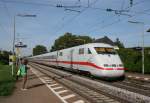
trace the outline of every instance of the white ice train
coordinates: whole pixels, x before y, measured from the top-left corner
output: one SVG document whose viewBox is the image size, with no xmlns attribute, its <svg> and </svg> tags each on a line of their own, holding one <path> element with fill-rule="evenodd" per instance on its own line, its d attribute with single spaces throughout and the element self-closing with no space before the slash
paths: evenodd
<svg viewBox="0 0 150 103">
<path fill-rule="evenodd" d="M 88 43 L 90 44 L 86 44 L 65 49 L 52 52 L 40 55 L 34 56 L 29 58 L 30 61 L 42 63 L 48 65 L 54 66 L 67 68 L 71 70 L 75 70 L 80 71 L 87 73 L 87 72 L 94 76 L 110 78 L 117 77 L 124 77 L 124 67 L 122 62 L 119 56 L 115 50 L 113 46 L 107 44 L 101 43 Z"/>
</svg>

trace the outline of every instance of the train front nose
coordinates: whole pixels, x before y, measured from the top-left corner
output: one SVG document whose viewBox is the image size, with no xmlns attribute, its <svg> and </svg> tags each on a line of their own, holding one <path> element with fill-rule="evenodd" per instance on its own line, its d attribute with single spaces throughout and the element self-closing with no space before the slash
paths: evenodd
<svg viewBox="0 0 150 103">
<path fill-rule="evenodd" d="M 97 65 L 98 65 L 102 68 L 100 68 L 96 70 L 95 70 L 94 74 L 97 76 L 104 77 L 120 77 L 124 75 L 124 68 L 120 59 L 118 55 L 102 55 L 98 57 L 97 58 Z"/>
<path fill-rule="evenodd" d="M 100 77 L 111 77 L 109 78 L 114 77 L 119 77 L 124 76 L 124 71 L 122 67 L 122 70 L 116 70 L 110 69 L 112 70 L 108 69 L 110 70 L 106 69 L 102 70 L 95 70 L 93 71 L 93 75 Z"/>
<path fill-rule="evenodd" d="M 104 70 L 102 71 L 102 75 L 105 77 L 120 77 L 124 75 L 124 70 L 123 69 L 121 70 Z"/>
</svg>

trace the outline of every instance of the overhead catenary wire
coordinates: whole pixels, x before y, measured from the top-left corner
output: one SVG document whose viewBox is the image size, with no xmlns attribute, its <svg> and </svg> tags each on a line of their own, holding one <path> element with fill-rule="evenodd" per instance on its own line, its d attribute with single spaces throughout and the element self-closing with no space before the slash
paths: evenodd
<svg viewBox="0 0 150 103">
<path fill-rule="evenodd" d="M 1 1 L 8 3 L 16 3 L 27 4 L 31 5 L 44 6 L 56 7 L 58 6 L 53 4 L 47 3 L 48 4 L 44 3 L 39 3 L 26 1 L 22 1 L 8 0 L 0 0 Z M 96 9 L 106 11 L 106 9 L 102 8 L 95 7 L 87 6 L 80 6 L 80 8 L 85 8 Z M 142 0 L 142 1 L 137 2 L 132 5 L 133 6 L 146 2 L 146 0 Z M 127 9 L 132 8 L 129 6 L 127 7 L 125 8 Z M 90 3 L 89 5 L 91 5 Z"/>
<path fill-rule="evenodd" d="M 8 16 L 7 17 L 9 18 L 11 16 L 9 11 L 7 5 L 4 0 L 0 0 L 3 2 L 3 5 L 6 11 L 6 13 Z"/>
<path fill-rule="evenodd" d="M 97 29 L 103 29 L 112 25 L 116 24 L 117 23 L 121 22 L 122 20 L 117 20 L 117 21 L 107 24 L 99 28 L 99 27 L 93 30 L 93 29 L 88 32 L 85 33 L 91 33 L 93 31 Z M 145 0 L 143 0 L 139 2 L 137 2 L 132 5 L 132 7 L 138 5 L 146 1 Z M 144 10 L 144 12 L 135 12 L 135 13 L 139 13 L 139 14 L 147 14 L 147 13 L 145 13 L 145 11 L 149 11 L 149 9 L 146 10 Z M 107 21 L 110 17 L 107 18 L 101 21 L 100 23 L 103 23 L 104 24 L 104 21 Z M 99 23 L 96 23 L 96 25 L 92 26 L 95 27 L 99 25 Z M 129 18 L 136 16 L 136 15 L 133 15 L 134 16 L 128 17 Z M 125 10 L 131 7 L 126 7 Z M 116 16 L 113 16 L 113 17 L 116 17 Z M 91 26 L 90 28 L 92 28 Z M 142 1 L 144 1 L 142 2 Z M 117 22 L 115 23 L 115 22 Z M 149 14 L 148 14 L 149 15 Z M 111 18 L 112 18 L 112 17 Z"/>
<path fill-rule="evenodd" d="M 5 0 L 1 0 L 1 2 L 2 2 L 4 7 L 6 11 L 6 14 L 9 20 L 10 15 L 11 16 L 7 6 L 5 2 L 3 1 Z M 6 30 L 8 29 L 4 29 L 6 28 L 1 24 L 0 23 L 1 29 L 7 34 L 11 34 Z"/>
<path fill-rule="evenodd" d="M 89 29 L 86 30 L 89 30 L 90 28 L 92 28 L 92 27 L 97 27 L 99 24 L 101 24 L 101 23 L 104 24 L 104 21 L 107 21 L 110 17 L 106 18 L 105 19 L 95 24 L 95 25 L 93 24 L 94 26 L 90 26 Z M 136 3 L 132 4 L 132 7 L 134 7 L 134 6 L 138 5 L 146 1 L 144 0 L 137 2 Z M 131 7 L 130 6 L 123 9 L 125 10 Z M 121 7 L 123 8 L 124 2 L 123 2 Z M 144 13 L 144 12 L 135 12 L 135 13 Z M 110 23 L 111 25 L 116 23 Z M 90 30 L 90 32 L 94 30 Z M 150 15 L 146 13 L 145 14 Z M 113 17 L 116 17 L 116 16 L 113 16 Z M 119 19 L 121 18 L 119 17 Z M 119 20 L 117 22 L 119 22 Z M 149 9 L 148 9 L 149 10 Z M 146 10 L 145 10 L 146 11 Z M 131 12 L 131 11 L 130 11 Z M 112 18 L 112 17 L 111 17 Z M 130 18 L 130 17 L 129 18 Z M 94 29 L 95 30 L 95 29 Z M 88 32 L 89 33 L 89 32 Z"/>
<path fill-rule="evenodd" d="M 74 16 L 63 24 L 59 29 L 54 32 L 54 33 L 58 34 L 57 33 L 64 28 L 66 24 L 68 25 L 75 19 L 79 16 L 87 9 L 91 6 L 95 4 L 98 0 L 96 0 L 90 4 L 89 7 L 87 7 L 81 10 L 78 14 Z"/>
<path fill-rule="evenodd" d="M 26 1 L 22 1 L 8 0 L 3 0 L 4 2 L 9 3 L 18 3 L 23 4 L 32 5 L 43 6 L 56 7 L 56 5 L 48 3 L 47 4 L 45 3 L 39 3 Z"/>
<path fill-rule="evenodd" d="M 84 6 L 81 6 L 81 8 L 85 8 L 81 11 L 82 12 L 76 15 L 72 18 L 68 20 L 69 23 L 73 21 L 72 20 L 76 18 L 76 16 L 77 18 L 79 14 L 80 15 L 84 10 L 85 9 L 89 8 L 92 9 L 105 10 L 107 9 L 98 8 L 96 7 L 86 6 L 88 7 Z M 19 1 L 21 2 L 16 1 L 14 2 L 28 4 L 39 5 L 46 6 L 50 6 L 49 4 L 33 3 L 34 2 L 25 2 Z M 140 4 L 146 1 L 144 0 L 137 2 L 132 5 L 133 6 Z M 60 30 L 65 27 L 63 26 L 68 23 L 64 23 L 60 29 L 57 30 Z M 52 4 L 50 5 L 54 7 L 56 7 L 56 5 L 52 5 Z M 132 8 L 130 6 L 125 9 Z M 101 21 L 104 23 L 105 20 Z M 111 25 L 114 24 L 116 23 L 111 23 Z M 108 26 L 105 26 L 102 28 L 106 27 Z M 5 2 L 6 2 L 6 1 L 5 0 Z M 56 32 L 57 34 L 57 31 Z"/>
<path fill-rule="evenodd" d="M 7 16 L 9 19 L 10 15 L 10 14 L 8 10 L 7 6 L 4 1 L 5 0 L 1 0 L 1 2 L 2 2 L 4 7 L 6 11 Z M 1 23 L 0 24 L 1 30 L 3 30 L 6 34 L 10 34 Z"/>
<path fill-rule="evenodd" d="M 139 15 L 146 14 L 141 12 L 140 14 L 134 15 L 131 17 L 129 17 L 125 19 L 120 19 L 122 20 L 119 19 L 111 23 L 105 25 L 101 27 L 99 27 L 95 29 L 88 32 L 89 33 L 90 33 L 97 29 L 101 30 L 105 28 L 109 27 L 115 24 L 119 23 L 123 21 L 127 21 L 128 19 L 136 16 Z M 149 10 L 149 9 L 148 8 L 148 10 Z"/>
<path fill-rule="evenodd" d="M 58 5 L 57 4 L 53 4 L 47 3 L 48 4 L 44 3 L 39 3 L 26 1 L 22 1 L 8 0 L 3 0 L 4 1 L 2 2 L 9 3 L 16 3 L 29 5 L 33 5 L 37 6 L 35 5 L 40 6 L 48 6 L 57 8 Z M 97 8 L 85 6 L 78 6 L 82 8 L 86 8 L 97 9 L 103 10 L 105 9 L 99 8 Z M 71 8 L 74 8 L 72 5 Z M 77 6 L 74 7 L 77 8 Z M 0 1 L 3 1 L 1 0 Z M 69 6 L 68 5 L 68 7 L 69 7 Z"/>
<path fill-rule="evenodd" d="M 48 4 L 45 4 L 45 3 L 35 3 L 35 2 L 27 2 L 27 1 L 15 1 L 13 0 L 13 1 L 10 1 L 10 0 L 3 0 L 4 2 L 7 2 L 7 3 L 23 3 L 23 4 L 31 4 L 31 5 L 51 6 L 51 7 L 56 7 L 56 5 L 53 4 L 50 4 L 48 3 Z M 103 10 L 106 11 L 106 9 L 98 8 L 97 7 L 92 7 L 90 6 L 88 7 L 88 6 L 81 6 L 81 8 L 86 9 L 89 8 L 89 9 L 98 9 L 98 10 Z M 140 4 L 146 1 L 144 0 L 137 2 L 132 5 L 132 8 L 133 6 Z M 68 20 L 69 23 L 70 23 L 70 21 L 72 22 L 76 18 L 76 15 L 73 18 Z M 62 25 L 62 29 L 63 29 L 65 24 L 69 24 L 66 22 Z M 102 23 L 106 23 L 104 21 L 106 21 L 106 20 L 103 20 L 101 21 Z M 126 10 L 127 8 L 131 8 L 130 6 L 126 8 Z M 80 15 L 80 13 L 78 14 L 77 15 Z M 61 30 L 61 29 L 58 29 L 58 30 Z M 82 12 L 81 12 L 82 13 Z M 77 16 L 78 17 L 78 16 Z M 112 24 L 112 23 L 111 23 Z M 107 27 L 107 26 L 106 26 Z M 59 31 L 58 32 L 59 32 Z"/>
</svg>

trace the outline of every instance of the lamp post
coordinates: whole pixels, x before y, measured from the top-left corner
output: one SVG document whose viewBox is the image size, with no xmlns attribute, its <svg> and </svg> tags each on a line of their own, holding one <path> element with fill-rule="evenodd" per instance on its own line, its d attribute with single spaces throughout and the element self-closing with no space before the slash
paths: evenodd
<svg viewBox="0 0 150 103">
<path fill-rule="evenodd" d="M 36 17 L 36 15 L 24 14 L 17 14 L 19 15 L 14 15 L 14 26 L 13 24 L 14 28 L 13 39 L 13 58 L 15 55 L 15 46 L 16 32 L 16 16 L 23 17 Z M 14 72 L 14 62 L 13 60 L 12 69 L 12 75 L 14 75 L 13 70 Z"/>
<path fill-rule="evenodd" d="M 144 22 L 132 21 L 128 21 L 129 23 L 140 24 L 141 24 L 143 29 L 142 32 L 142 36 L 141 34 L 142 38 L 142 74 L 144 74 L 144 24 L 145 26 Z"/>
</svg>

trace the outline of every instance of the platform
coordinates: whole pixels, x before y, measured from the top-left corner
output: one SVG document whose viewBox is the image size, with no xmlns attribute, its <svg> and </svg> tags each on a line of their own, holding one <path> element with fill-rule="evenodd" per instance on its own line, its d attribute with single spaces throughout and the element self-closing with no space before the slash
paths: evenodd
<svg viewBox="0 0 150 103">
<path fill-rule="evenodd" d="M 149 81 L 150 83 L 150 74 L 146 74 L 138 73 L 126 72 L 125 75 L 126 73 L 126 77 L 133 79 L 135 79 L 145 81 Z"/>
<path fill-rule="evenodd" d="M 14 91 L 12 95 L 7 97 L 0 97 L 0 103 L 63 103 L 60 99 L 47 88 L 45 84 L 41 82 L 37 76 L 30 71 L 29 72 L 28 78 L 27 85 L 28 90 L 24 91 L 21 90 L 22 82 L 22 81 L 20 78 L 17 82 L 15 86 L 15 87 Z"/>
<path fill-rule="evenodd" d="M 76 94 L 71 91 L 58 83 L 55 81 L 54 81 L 45 75 L 36 70 L 32 68 L 29 70 L 28 77 L 27 85 L 27 89 L 26 91 L 22 91 L 21 88 L 22 84 L 22 80 L 20 78 L 17 82 L 14 91 L 12 95 L 7 97 L 0 97 L 0 103 L 87 103 L 86 100 L 82 100 L 79 95 Z"/>
</svg>

